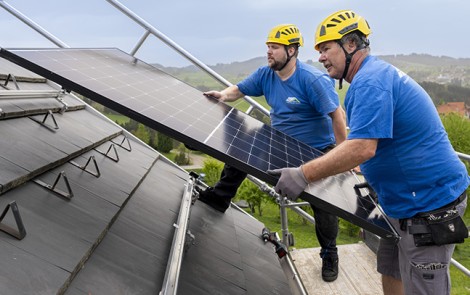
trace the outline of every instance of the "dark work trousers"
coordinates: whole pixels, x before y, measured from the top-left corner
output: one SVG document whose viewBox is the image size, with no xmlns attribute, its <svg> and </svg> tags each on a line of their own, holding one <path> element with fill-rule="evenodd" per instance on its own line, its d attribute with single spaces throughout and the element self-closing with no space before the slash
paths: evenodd
<svg viewBox="0 0 470 295">
<path fill-rule="evenodd" d="M 338 251 L 336 245 L 336 238 L 338 234 L 339 221 L 337 216 L 329 213 L 324 210 L 319 208 L 312 203 L 309 203 L 314 213 L 316 235 L 321 247 L 320 256 L 322 259 L 327 258 L 338 259 Z M 334 144 L 322 150 L 323 153 L 326 153 L 330 151 L 334 148 Z"/>
<path fill-rule="evenodd" d="M 222 198 L 229 208 L 232 197 L 235 197 L 237 191 L 239 187 L 248 174 L 242 171 L 241 171 L 236 168 L 226 164 L 223 169 L 219 181 L 215 185 L 213 189 L 213 193 L 218 197 Z"/>
<path fill-rule="evenodd" d="M 336 243 L 336 239 L 338 232 L 338 217 L 327 212 L 317 207 L 313 204 L 310 204 L 314 212 L 316 235 L 321 247 L 320 256 L 322 258 L 338 258 Z M 226 164 L 222 170 L 221 177 L 214 187 L 212 192 L 218 197 L 223 198 L 224 202 L 229 206 L 232 198 L 235 197 L 237 190 L 247 175 L 246 173 Z M 325 153 L 331 150 L 335 146 L 330 146 L 321 151 Z"/>
</svg>

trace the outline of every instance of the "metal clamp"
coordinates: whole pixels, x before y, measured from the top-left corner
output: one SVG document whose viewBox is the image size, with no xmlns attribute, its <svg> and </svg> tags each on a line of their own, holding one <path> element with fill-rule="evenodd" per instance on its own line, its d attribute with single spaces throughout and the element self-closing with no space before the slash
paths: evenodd
<svg viewBox="0 0 470 295">
<path fill-rule="evenodd" d="M 26 235 L 26 231 L 20 215 L 18 207 L 16 203 L 16 201 L 11 201 L 5 208 L 3 212 L 0 217 L 0 231 L 2 231 L 14 237 L 19 240 L 22 240 Z M 7 225 L 1 223 L 6 215 L 9 209 L 11 209 L 13 215 L 16 223 L 17 229 L 12 228 L 11 226 Z"/>
<path fill-rule="evenodd" d="M 5 82 L 2 86 L 4 89 L 10 89 L 7 87 L 9 80 L 10 82 L 10 78 L 12 80 L 15 85 L 16 90 L 20 90 L 20 89 L 15 76 L 12 74 L 8 74 L 8 75 Z"/>
<path fill-rule="evenodd" d="M 51 110 L 48 110 L 48 111 L 45 115 L 42 121 L 39 120 L 33 117 L 29 117 L 29 118 L 47 128 L 50 129 L 56 130 L 60 128 L 59 127 Z M 54 125 L 54 126 L 49 125 L 45 123 L 46 120 L 49 115 L 50 115 L 53 121 Z"/>
<path fill-rule="evenodd" d="M 117 151 L 117 150 L 114 143 L 111 143 L 111 144 L 107 150 L 106 153 L 100 152 L 102 151 L 96 150 L 96 151 L 110 159 L 116 162 L 119 162 L 119 157 Z M 115 158 L 112 158 L 109 154 L 109 153 L 111 150 L 111 148 L 113 148 L 115 156 Z"/>
<path fill-rule="evenodd" d="M 125 136 L 124 136 L 120 144 L 114 143 L 116 144 L 120 147 L 130 152 L 132 150 L 129 139 Z M 123 145 L 124 141 L 127 141 L 127 146 L 129 147 L 126 147 Z"/>
<path fill-rule="evenodd" d="M 62 197 L 69 200 L 73 197 L 73 193 L 65 173 L 63 170 L 57 177 L 53 185 L 50 185 L 45 183 L 40 180 L 35 179 L 34 182 L 48 189 Z M 66 187 L 68 191 L 68 193 L 65 192 L 57 188 L 56 187 L 61 177 L 64 179 Z"/>
<path fill-rule="evenodd" d="M 73 161 L 69 161 L 71 164 L 94 176 L 98 178 L 101 174 L 96 161 L 95 157 L 93 155 L 89 157 L 89 158 L 84 166 L 81 166 L 77 163 Z M 87 167 L 91 161 L 92 159 L 93 161 L 96 172 L 87 169 Z"/>
<path fill-rule="evenodd" d="M 265 243 L 270 242 L 274 245 L 276 254 L 278 255 L 278 258 L 282 258 L 286 256 L 288 252 L 289 252 L 287 247 L 282 243 L 278 237 L 276 232 L 272 232 L 267 228 L 263 228 L 262 231 L 261 237 Z"/>
</svg>

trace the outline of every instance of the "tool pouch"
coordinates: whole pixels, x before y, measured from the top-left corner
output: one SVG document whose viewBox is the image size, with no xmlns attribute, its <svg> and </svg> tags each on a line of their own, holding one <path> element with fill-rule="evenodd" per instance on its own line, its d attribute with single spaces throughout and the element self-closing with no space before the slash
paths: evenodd
<svg viewBox="0 0 470 295">
<path fill-rule="evenodd" d="M 413 235 L 416 248 L 422 246 L 441 245 L 459 243 L 463 243 L 464 239 L 468 237 L 468 230 L 454 205 L 445 208 L 441 208 L 433 211 L 421 213 L 410 219 L 407 219 L 408 232 Z"/>
</svg>

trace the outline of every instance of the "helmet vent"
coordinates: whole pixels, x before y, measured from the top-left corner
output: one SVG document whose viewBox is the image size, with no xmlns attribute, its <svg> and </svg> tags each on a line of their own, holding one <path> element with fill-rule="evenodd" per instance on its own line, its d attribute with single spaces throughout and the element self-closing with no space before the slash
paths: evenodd
<svg viewBox="0 0 470 295">
<path fill-rule="evenodd" d="M 335 18 L 332 18 L 331 21 L 334 22 L 338 23 L 338 24 L 342 22 L 342 21 Z"/>
<path fill-rule="evenodd" d="M 349 18 L 354 18 L 355 14 L 352 12 L 345 12 L 346 16 Z"/>
<path fill-rule="evenodd" d="M 355 23 L 345 27 L 338 32 L 343 35 L 358 28 L 358 23 Z"/>
</svg>

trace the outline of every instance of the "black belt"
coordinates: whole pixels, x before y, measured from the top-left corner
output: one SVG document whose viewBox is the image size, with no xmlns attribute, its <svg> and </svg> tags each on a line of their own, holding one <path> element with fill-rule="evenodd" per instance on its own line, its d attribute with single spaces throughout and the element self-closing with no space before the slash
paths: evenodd
<svg viewBox="0 0 470 295">
<path fill-rule="evenodd" d="M 464 191 L 458 198 L 451 202 L 437 209 L 435 209 L 428 212 L 432 212 L 436 210 L 440 210 L 446 208 L 450 208 L 455 206 L 459 204 L 466 199 L 466 191 Z M 416 218 L 421 218 L 418 216 L 425 214 L 426 214 L 426 212 L 424 213 L 419 213 L 413 217 L 409 218 L 407 218 L 399 219 L 400 225 L 400 229 L 402 230 L 406 230 L 407 224 L 407 220 L 410 220 Z"/>
<path fill-rule="evenodd" d="M 466 195 L 466 191 L 464 191 L 458 198 L 448 204 L 441 207 L 438 209 L 442 208 L 454 206 L 461 203 L 463 201 L 464 201 L 467 196 Z"/>
</svg>

